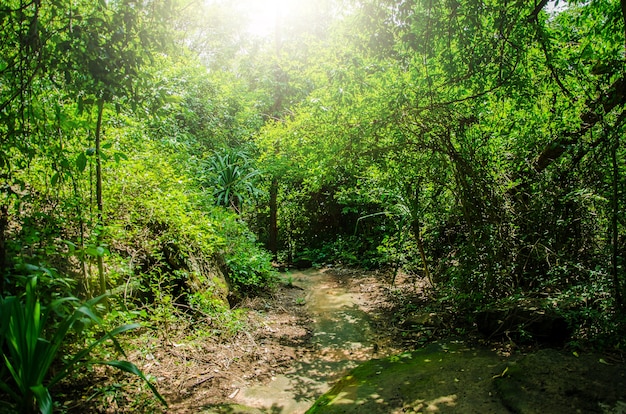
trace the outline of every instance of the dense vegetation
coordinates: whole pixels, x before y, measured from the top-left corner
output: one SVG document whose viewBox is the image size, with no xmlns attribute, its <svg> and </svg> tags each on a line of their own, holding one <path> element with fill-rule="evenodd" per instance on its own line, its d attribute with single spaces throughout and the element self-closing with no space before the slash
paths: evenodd
<svg viewBox="0 0 626 414">
<path fill-rule="evenodd" d="M 0 345 L 5 356 L 0 371 L 0 392 L 23 410 L 52 407 L 47 389 L 72 370 L 93 348 L 136 325 L 123 323 L 137 319 L 160 329 L 178 315 L 213 315 L 209 332 L 228 332 L 239 316 L 230 307 L 242 297 L 268 289 L 278 280 L 273 264 L 319 265 L 337 263 L 370 268 L 400 268 L 431 280 L 434 297 L 468 314 L 507 301 L 533 300 L 566 316 L 579 344 L 623 347 L 626 282 L 624 255 L 626 248 L 626 150 L 624 146 L 626 90 L 626 0 L 553 2 L 545 0 L 525 1 L 317 0 L 278 21 L 273 36 L 255 37 L 245 30 L 230 3 L 159 0 L 62 1 L 6 0 L 0 7 L 0 288 Z M 31 379 L 18 365 L 32 367 L 32 347 L 47 341 L 56 345 L 48 360 Z M 18 318 L 33 342 L 16 344 Z M 142 375 L 122 360 L 106 363 Z M 47 318 L 48 326 L 39 326 L 39 312 Z M 48 375 L 50 364 L 65 366 Z"/>
</svg>

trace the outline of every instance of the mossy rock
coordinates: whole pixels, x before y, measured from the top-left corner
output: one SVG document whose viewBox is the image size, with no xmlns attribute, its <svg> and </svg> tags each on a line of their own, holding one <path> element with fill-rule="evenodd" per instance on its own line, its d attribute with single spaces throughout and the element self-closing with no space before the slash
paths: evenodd
<svg viewBox="0 0 626 414">
<path fill-rule="evenodd" d="M 379 360 L 368 361 L 355 369 L 324 394 L 306 413 L 378 413 L 435 411 L 467 413 L 472 412 L 491 413 L 503 412 L 503 407 L 492 392 L 492 378 L 502 372 L 506 364 L 503 359 L 491 351 L 469 348 L 460 343 L 434 344 L 423 349 Z"/>
<path fill-rule="evenodd" d="M 626 364 L 608 362 L 601 355 L 591 354 L 576 356 L 566 352 L 546 349 L 508 361 L 492 352 L 485 350 L 467 348 L 460 344 L 435 344 L 424 349 L 380 360 L 369 361 L 356 368 L 319 399 L 306 413 L 391 413 L 410 412 L 477 413 L 558 414 L 585 413 L 626 414 Z"/>
<path fill-rule="evenodd" d="M 626 413 L 626 370 L 624 364 L 608 363 L 602 356 L 589 354 L 577 356 L 546 348 L 510 364 L 505 375 L 497 379 L 494 384 L 498 395 L 509 411 L 520 414 L 561 413 Z"/>
</svg>

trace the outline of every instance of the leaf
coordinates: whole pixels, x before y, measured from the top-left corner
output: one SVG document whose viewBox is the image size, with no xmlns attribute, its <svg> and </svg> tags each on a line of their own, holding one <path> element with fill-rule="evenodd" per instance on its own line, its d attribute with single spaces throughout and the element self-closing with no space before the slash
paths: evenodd
<svg viewBox="0 0 626 414">
<path fill-rule="evenodd" d="M 59 181 L 60 176 L 58 172 L 51 177 L 51 181 L 50 181 L 52 186 L 55 186 Z"/>
<path fill-rule="evenodd" d="M 508 371 L 509 367 L 506 367 L 502 373 L 492 376 L 492 379 L 500 378 L 504 378 L 504 377 Z"/>
<path fill-rule="evenodd" d="M 165 400 L 156 389 L 149 381 L 145 376 L 142 371 L 139 370 L 136 365 L 132 363 L 127 361 L 114 360 L 112 361 L 99 361 L 95 362 L 95 363 L 114 367 L 126 372 L 136 375 L 145 381 L 145 382 L 154 394 L 165 407 L 169 406 Z"/>
<path fill-rule="evenodd" d="M 77 245 L 76 244 L 72 242 L 67 240 L 63 240 L 63 242 L 68 248 L 70 254 L 72 254 L 76 251 L 77 247 Z"/>
<path fill-rule="evenodd" d="M 115 162 L 118 163 L 121 161 L 119 160 L 123 160 L 127 161 L 128 160 L 128 156 L 127 158 L 126 154 L 120 152 L 116 152 L 114 155 Z"/>
<path fill-rule="evenodd" d="M 77 311 L 88 317 L 95 322 L 99 324 L 102 322 L 100 318 L 92 311 L 91 307 L 85 305 L 78 307 Z"/>
<path fill-rule="evenodd" d="M 77 156 L 75 164 L 79 172 L 84 172 L 85 169 L 87 164 L 87 158 L 85 152 L 82 152 Z"/>
<path fill-rule="evenodd" d="M 45 414 L 52 413 L 52 399 L 48 389 L 41 384 L 30 387 L 36 397 L 37 403 L 41 413 Z"/>
</svg>

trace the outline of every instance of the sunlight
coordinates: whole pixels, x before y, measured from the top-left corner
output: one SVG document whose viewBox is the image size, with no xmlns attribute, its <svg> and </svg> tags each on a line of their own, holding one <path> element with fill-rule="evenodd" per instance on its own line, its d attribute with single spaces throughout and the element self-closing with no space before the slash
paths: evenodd
<svg viewBox="0 0 626 414">
<path fill-rule="evenodd" d="M 203 2 L 208 5 L 216 5 L 229 11 L 230 19 L 229 23 L 234 26 L 238 26 L 241 31 L 253 36 L 262 37 L 272 36 L 281 25 L 300 19 L 304 16 L 310 14 L 314 16 L 317 11 L 321 8 L 328 7 L 325 0 L 187 0 L 191 6 L 198 2 Z"/>
<path fill-rule="evenodd" d="M 271 35 L 275 30 L 277 22 L 302 8 L 307 0 L 246 0 L 241 3 L 243 8 L 242 12 L 246 14 L 248 21 L 248 30 L 252 35 L 263 36 Z"/>
<path fill-rule="evenodd" d="M 249 30 L 252 34 L 264 36 L 272 33 L 276 25 L 277 19 L 280 19 L 281 15 L 284 15 L 284 8 L 290 3 L 286 0 L 268 0 L 254 1 L 248 1 L 247 11 L 250 19 Z"/>
</svg>

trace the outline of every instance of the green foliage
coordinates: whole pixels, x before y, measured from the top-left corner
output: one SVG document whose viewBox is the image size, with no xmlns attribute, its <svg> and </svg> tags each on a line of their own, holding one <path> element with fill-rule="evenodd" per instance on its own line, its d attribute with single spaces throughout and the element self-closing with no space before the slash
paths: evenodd
<svg viewBox="0 0 626 414">
<path fill-rule="evenodd" d="M 207 178 L 205 180 L 209 188 L 213 188 L 213 194 L 216 204 L 231 208 L 236 212 L 240 214 L 245 201 L 250 201 L 259 196 L 260 191 L 256 184 L 257 178 L 260 174 L 259 170 L 254 168 L 249 157 L 243 152 L 228 151 L 221 154 L 219 153 L 214 154 L 208 161 L 206 171 Z"/>
<path fill-rule="evenodd" d="M 282 260 L 316 265 L 335 261 L 363 267 L 400 266 L 431 278 L 440 296 L 469 309 L 510 295 L 584 291 L 586 300 L 608 306 L 574 306 L 572 320 L 589 327 L 580 335 L 590 339 L 618 329 L 618 310 L 626 301 L 626 277 L 624 273 L 626 175 L 624 137 L 625 78 L 623 1 L 570 2 L 558 13 L 541 2 L 456 1 L 436 2 L 373 0 L 316 4 L 315 11 L 303 6 L 299 18 L 281 22 L 271 41 L 248 38 L 233 26 L 232 11 L 225 3 L 179 8 L 171 0 L 46 2 L 7 0 L 0 11 L 0 289 L 5 296 L 20 297 L 20 281 L 35 271 L 39 276 L 43 304 L 72 295 L 93 296 L 96 272 L 107 272 L 103 287 L 131 293 L 125 305 L 153 306 L 156 325 L 176 324 L 180 304 L 210 315 L 230 315 L 208 266 L 225 261 L 224 271 L 236 295 L 250 294 L 273 285 L 276 279 L 269 254 L 258 245 L 260 239 Z M 188 287 L 194 278 L 204 287 L 196 292 Z M 223 321 L 238 326 L 238 316 Z"/>
<path fill-rule="evenodd" d="M 91 350 L 110 339 L 119 351 L 123 352 L 115 336 L 131 329 L 136 329 L 139 325 L 124 325 L 107 332 L 100 338 L 68 358 L 60 360 L 59 352 L 66 343 L 71 329 L 75 329 L 78 324 L 92 323 L 100 324 L 101 320 L 94 312 L 94 306 L 105 297 L 97 297 L 77 306 L 78 300 L 71 297 L 60 298 L 47 305 L 42 305 L 36 291 L 38 278 L 34 277 L 28 280 L 24 297 L 11 296 L 0 299 L 1 320 L 0 331 L 0 348 L 8 351 L 3 354 L 4 364 L 0 376 L 0 390 L 8 395 L 12 402 L 8 405 L 21 412 L 34 412 L 51 413 L 53 404 L 49 389 L 76 369 L 95 364 L 107 365 L 138 376 L 144 380 L 156 397 L 166 404 L 156 389 L 133 363 L 118 360 L 100 361 L 90 357 Z M 61 368 L 51 376 L 50 369 L 54 362 L 61 362 Z"/>
<path fill-rule="evenodd" d="M 263 289 L 269 288 L 275 285 L 278 279 L 277 274 L 271 263 L 271 255 L 258 245 L 253 235 L 244 230 L 244 234 L 240 235 L 237 241 L 230 246 L 229 250 L 225 255 L 226 263 L 229 269 L 228 277 L 234 288 L 241 293 L 253 293 Z"/>
<path fill-rule="evenodd" d="M 587 3 L 572 2 L 557 12 L 544 3 L 505 5 L 495 1 L 469 2 L 364 1 L 346 14 L 328 39 L 330 50 L 309 42 L 311 58 L 305 70 L 312 84 L 307 98 L 298 102 L 289 116 L 266 124 L 258 139 L 263 168 L 278 177 L 278 221 L 284 258 L 319 263 L 338 261 L 365 266 L 399 263 L 431 278 L 443 296 L 462 304 L 467 309 L 521 292 L 526 295 L 610 282 L 611 305 L 595 315 L 609 315 L 624 302 L 626 282 L 623 265 L 624 233 L 624 115 L 624 16 L 621 2 L 614 0 Z M 300 55 L 282 56 L 282 68 L 298 67 Z M 297 86 L 299 78 L 287 70 L 285 81 Z M 594 290 L 596 298 L 606 293 Z"/>
</svg>

